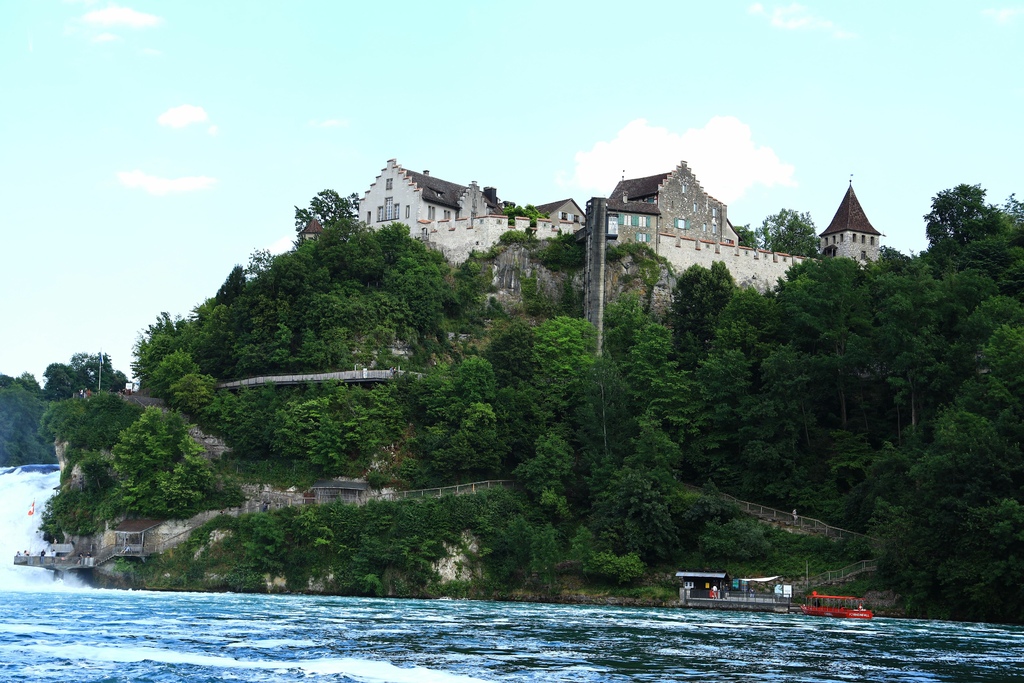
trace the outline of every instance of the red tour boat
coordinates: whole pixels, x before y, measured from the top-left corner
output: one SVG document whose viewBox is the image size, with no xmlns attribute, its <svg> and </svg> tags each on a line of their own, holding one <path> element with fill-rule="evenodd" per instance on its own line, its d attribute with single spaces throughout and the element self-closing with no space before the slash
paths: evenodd
<svg viewBox="0 0 1024 683">
<path fill-rule="evenodd" d="M 873 619 L 873 611 L 863 608 L 864 598 L 845 596 L 819 595 L 815 590 L 811 595 L 806 597 L 805 603 L 800 607 L 805 615 L 843 618 L 864 619 Z"/>
</svg>

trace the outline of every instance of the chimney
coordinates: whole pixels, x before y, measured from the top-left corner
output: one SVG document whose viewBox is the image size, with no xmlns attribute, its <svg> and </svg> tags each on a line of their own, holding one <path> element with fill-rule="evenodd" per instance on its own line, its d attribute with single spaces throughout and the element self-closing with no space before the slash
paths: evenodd
<svg viewBox="0 0 1024 683">
<path fill-rule="evenodd" d="M 498 200 L 496 190 L 496 188 L 492 187 L 485 187 L 483 190 L 483 194 L 486 199 L 491 203 L 498 206 Z"/>
<path fill-rule="evenodd" d="M 626 192 L 623 192 L 622 197 L 622 201 L 624 204 L 628 202 L 628 196 Z"/>
<path fill-rule="evenodd" d="M 428 170 L 424 170 L 423 173 L 424 176 L 428 176 L 430 175 L 430 171 Z"/>
</svg>

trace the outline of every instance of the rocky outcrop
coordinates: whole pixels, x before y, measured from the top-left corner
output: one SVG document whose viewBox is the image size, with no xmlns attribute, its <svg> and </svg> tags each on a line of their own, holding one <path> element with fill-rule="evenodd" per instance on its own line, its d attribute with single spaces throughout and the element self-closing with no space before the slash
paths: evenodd
<svg viewBox="0 0 1024 683">
<path fill-rule="evenodd" d="M 67 459 L 66 454 L 69 444 L 67 441 L 55 440 L 54 447 L 60 470 L 63 473 L 67 465 Z"/>
<path fill-rule="evenodd" d="M 454 581 L 467 581 L 483 576 L 475 560 L 479 557 L 479 545 L 477 539 L 467 531 L 464 531 L 457 545 L 444 544 L 446 555 L 436 562 L 432 568 L 437 574 L 442 584 Z"/>
<path fill-rule="evenodd" d="M 198 427 L 193 425 L 189 430 L 189 436 L 200 445 L 204 448 L 203 456 L 208 460 L 216 460 L 226 453 L 230 451 L 230 447 L 221 438 L 207 434 Z"/>
<path fill-rule="evenodd" d="M 639 261 L 632 256 L 628 256 L 606 264 L 605 278 L 605 300 L 612 303 L 627 292 L 635 292 L 643 304 L 658 315 L 664 315 L 670 307 L 675 280 L 667 266 L 662 263 L 652 260 Z"/>
<path fill-rule="evenodd" d="M 523 304 L 523 281 L 536 278 L 537 294 L 553 301 L 559 300 L 565 288 L 565 280 L 571 277 L 565 273 L 556 273 L 546 268 L 534 257 L 533 252 L 537 247 L 514 244 L 508 246 L 495 257 L 491 265 L 491 282 L 494 292 L 492 296 L 504 307 L 519 305 Z"/>
</svg>

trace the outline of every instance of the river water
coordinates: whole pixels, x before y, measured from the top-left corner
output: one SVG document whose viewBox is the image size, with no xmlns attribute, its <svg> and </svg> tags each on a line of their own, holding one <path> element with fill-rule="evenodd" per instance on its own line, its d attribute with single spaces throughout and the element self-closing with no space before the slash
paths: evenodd
<svg viewBox="0 0 1024 683">
<path fill-rule="evenodd" d="M 0 576 L 0 681 L 346 681 L 432 683 L 463 681 L 573 681 L 577 683 L 627 681 L 1010 681 L 1024 679 L 1024 627 L 889 619 L 855 622 L 786 615 L 439 600 L 435 601 L 101 590 L 52 582 L 48 571 L 5 564 Z M 25 517 L 19 486 L 38 474 L 0 473 L 0 505 Z M 1 531 L 4 547 L 43 543 L 37 538 L 11 539 L 10 522 Z"/>
</svg>

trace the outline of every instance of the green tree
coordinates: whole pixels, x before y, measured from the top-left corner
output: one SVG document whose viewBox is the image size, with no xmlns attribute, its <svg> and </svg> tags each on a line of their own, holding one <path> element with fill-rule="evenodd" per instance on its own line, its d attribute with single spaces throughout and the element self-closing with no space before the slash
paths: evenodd
<svg viewBox="0 0 1024 683">
<path fill-rule="evenodd" d="M 948 240 L 962 246 L 974 241 L 997 234 L 1003 228 L 1002 214 L 997 208 L 985 203 L 986 191 L 979 185 L 960 184 L 954 188 L 939 192 L 932 200 L 931 211 L 924 216 L 929 244 L 934 247 Z"/>
<path fill-rule="evenodd" d="M 758 238 L 756 229 L 752 229 L 749 223 L 744 225 L 733 226 L 735 232 L 736 232 L 740 245 L 755 248 L 759 246 Z"/>
<path fill-rule="evenodd" d="M 782 209 L 776 214 L 766 217 L 757 231 L 757 238 L 761 247 L 768 250 L 803 256 L 815 256 L 818 252 L 818 239 L 814 223 L 809 213 L 805 212 L 800 213 L 791 209 Z"/>
<path fill-rule="evenodd" d="M 325 189 L 312 198 L 308 208 L 301 209 L 295 206 L 295 226 L 296 232 L 301 232 L 313 218 L 318 220 L 324 228 L 335 227 L 340 223 L 357 220 L 357 214 L 359 198 L 357 193 L 353 193 L 345 197 L 341 197 L 335 190 Z"/>
<path fill-rule="evenodd" d="M 213 479 L 208 463 L 201 457 L 202 447 L 189 437 L 187 425 L 175 413 L 165 413 L 155 408 L 147 408 L 136 422 L 124 430 L 112 450 L 114 468 L 117 473 L 120 496 L 127 510 L 145 516 L 183 518 L 198 511 L 199 504 L 212 489 Z"/>
<path fill-rule="evenodd" d="M 86 390 L 91 392 L 119 390 L 125 387 L 127 379 L 124 373 L 114 369 L 110 355 L 98 353 L 75 353 L 67 364 L 51 363 L 44 372 L 44 394 L 48 400 L 58 400 L 71 397 L 81 390 Z"/>
<path fill-rule="evenodd" d="M 40 421 L 46 407 L 41 390 L 32 375 L 26 373 L 17 378 L 0 374 L 0 466 L 9 466 L 36 463 L 46 463 L 55 461 L 53 449 L 39 433 Z"/>
<path fill-rule="evenodd" d="M 792 335 L 799 347 L 811 354 L 812 361 L 820 386 L 834 386 L 841 426 L 846 429 L 849 412 L 848 399 L 851 387 L 857 383 L 870 355 L 866 336 L 870 328 L 869 298 L 864 290 L 864 275 L 857 263 L 851 259 L 807 260 L 791 270 L 779 293 L 779 302 Z"/>
<path fill-rule="evenodd" d="M 545 434 L 538 439 L 534 457 L 526 460 L 515 469 L 514 474 L 521 485 L 545 506 L 565 516 L 568 516 L 568 506 L 565 495 L 574 463 L 574 455 L 568 442 L 558 434 Z"/>
<path fill-rule="evenodd" d="M 669 318 L 675 345 L 684 368 L 692 368 L 710 348 L 719 316 L 732 297 L 736 289 L 735 283 L 725 264 L 715 261 L 710 270 L 694 264 L 679 276 L 674 287 Z"/>
</svg>

